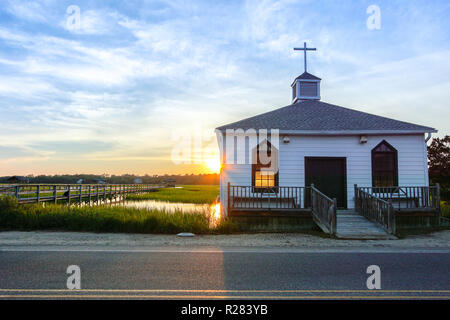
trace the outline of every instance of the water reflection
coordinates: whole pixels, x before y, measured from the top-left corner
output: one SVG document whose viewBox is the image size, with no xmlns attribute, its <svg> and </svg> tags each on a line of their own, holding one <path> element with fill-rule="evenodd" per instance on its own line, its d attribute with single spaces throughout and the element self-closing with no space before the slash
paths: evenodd
<svg viewBox="0 0 450 320">
<path fill-rule="evenodd" d="M 204 210 L 209 210 L 211 206 L 207 204 L 195 204 L 187 203 L 169 202 L 154 200 L 141 200 L 135 201 L 127 200 L 122 203 L 124 207 L 129 207 L 141 209 L 160 210 L 173 213 L 173 212 L 180 211 L 184 213 L 191 213 L 198 212 Z"/>
<path fill-rule="evenodd" d="M 214 219 L 218 221 L 219 219 L 220 221 L 221 213 L 221 207 L 220 202 L 213 204 L 212 208 L 211 209 L 213 212 Z"/>
<path fill-rule="evenodd" d="M 211 227 L 215 227 L 219 223 L 221 216 L 220 210 L 221 208 L 219 202 L 212 204 L 193 204 L 189 203 L 169 202 L 162 201 L 156 200 L 146 200 L 132 201 L 128 200 L 120 203 L 122 205 L 126 207 L 142 209 L 153 210 L 160 210 L 168 213 L 181 212 L 188 214 L 193 214 L 198 213 L 206 215 L 208 217 Z"/>
<path fill-rule="evenodd" d="M 74 207 L 79 206 L 112 205 L 112 206 L 119 205 L 125 207 L 152 210 L 159 210 L 170 214 L 176 212 L 181 212 L 187 214 L 193 214 L 198 213 L 203 214 L 207 217 L 212 228 L 218 225 L 221 219 L 221 206 L 220 202 L 216 202 L 213 204 L 198 204 L 174 202 L 170 202 L 155 200 L 138 200 L 134 201 L 130 200 L 125 200 L 120 196 L 109 199 L 101 199 L 89 201 L 75 202 L 71 202 L 69 206 Z M 45 207 L 47 203 L 43 202 L 40 204 Z"/>
</svg>

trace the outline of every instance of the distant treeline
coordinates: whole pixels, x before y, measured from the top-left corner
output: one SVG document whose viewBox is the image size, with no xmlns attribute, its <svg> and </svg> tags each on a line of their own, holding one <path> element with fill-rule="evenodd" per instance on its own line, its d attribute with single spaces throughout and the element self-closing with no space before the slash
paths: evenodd
<svg viewBox="0 0 450 320">
<path fill-rule="evenodd" d="M 72 175 L 42 175 L 34 176 L 30 175 L 25 177 L 27 182 L 31 184 L 45 183 L 52 184 L 50 183 L 72 184 L 76 183 L 82 179 L 82 183 L 86 184 L 102 182 L 112 184 L 132 184 L 141 179 L 143 184 L 158 184 L 173 180 L 175 184 L 196 185 L 210 185 L 219 184 L 219 174 L 201 174 L 193 175 L 195 174 L 175 175 L 142 175 L 144 176 L 126 174 L 122 175 L 100 175 L 78 174 L 74 174 Z M 0 177 L 0 182 L 7 183 L 10 176 L 6 176 L 4 177 Z"/>
</svg>

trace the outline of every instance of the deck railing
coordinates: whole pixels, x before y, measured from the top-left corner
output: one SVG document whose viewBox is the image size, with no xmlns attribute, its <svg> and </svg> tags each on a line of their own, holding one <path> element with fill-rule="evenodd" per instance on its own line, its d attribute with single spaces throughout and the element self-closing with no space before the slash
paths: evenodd
<svg viewBox="0 0 450 320">
<path fill-rule="evenodd" d="M 256 188 L 252 186 L 239 186 L 228 184 L 228 206 L 229 210 L 238 210 L 242 209 L 251 210 L 276 210 L 293 211 L 305 208 L 306 187 L 280 187 L 269 187 L 262 189 Z"/>
<path fill-rule="evenodd" d="M 359 188 L 355 186 L 355 211 L 367 218 L 369 220 L 377 223 L 383 227 L 386 231 L 392 234 L 396 233 L 395 213 L 391 200 L 387 201 L 377 197 L 365 191 L 364 192 L 364 188 Z"/>
<path fill-rule="evenodd" d="M 320 226 L 323 231 L 327 232 L 332 235 L 336 233 L 337 226 L 336 225 L 336 220 L 337 200 L 328 197 L 317 189 L 312 184 L 310 193 L 311 199 L 311 208 L 314 221 Z"/>
<path fill-rule="evenodd" d="M 392 202 L 393 207 L 398 210 L 407 209 L 429 209 L 440 210 L 440 201 L 439 186 L 438 184 L 434 186 L 408 186 L 386 187 L 357 187 L 355 184 L 355 190 L 358 189 L 367 193 L 375 197 L 383 200 Z"/>
<path fill-rule="evenodd" d="M 48 202 L 52 202 L 56 203 L 59 200 L 65 200 L 70 203 L 72 199 L 80 201 L 96 201 L 110 199 L 119 196 L 123 196 L 127 194 L 153 191 L 161 187 L 158 186 L 143 184 L 57 184 L 26 184 L 24 185 L 11 185 L 0 189 L 0 195 L 3 195 L 15 197 L 19 203 Z"/>
</svg>

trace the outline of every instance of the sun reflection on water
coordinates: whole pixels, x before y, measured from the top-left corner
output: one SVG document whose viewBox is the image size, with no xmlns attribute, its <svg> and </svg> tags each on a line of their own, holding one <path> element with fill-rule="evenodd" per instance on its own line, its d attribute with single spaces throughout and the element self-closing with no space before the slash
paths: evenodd
<svg viewBox="0 0 450 320">
<path fill-rule="evenodd" d="M 220 202 L 218 202 L 211 205 L 210 214 L 210 223 L 212 227 L 217 226 L 220 221 L 221 217 L 221 206 Z"/>
</svg>

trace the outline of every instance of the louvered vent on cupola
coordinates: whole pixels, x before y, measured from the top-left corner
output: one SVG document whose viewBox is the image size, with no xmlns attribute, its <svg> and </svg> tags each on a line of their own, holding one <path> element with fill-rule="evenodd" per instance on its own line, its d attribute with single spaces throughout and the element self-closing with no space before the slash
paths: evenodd
<svg viewBox="0 0 450 320">
<path fill-rule="evenodd" d="M 300 100 L 320 100 L 320 83 L 321 79 L 317 77 L 306 72 L 295 79 L 291 86 L 292 88 L 292 103 L 295 103 Z"/>
</svg>

